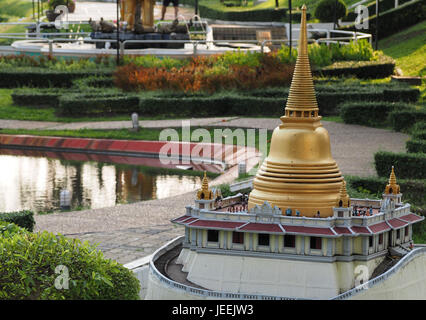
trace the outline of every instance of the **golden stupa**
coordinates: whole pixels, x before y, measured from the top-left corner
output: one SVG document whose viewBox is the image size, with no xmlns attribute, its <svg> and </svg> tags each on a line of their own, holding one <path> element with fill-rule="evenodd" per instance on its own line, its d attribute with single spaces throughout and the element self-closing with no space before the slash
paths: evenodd
<svg viewBox="0 0 426 320">
<path fill-rule="evenodd" d="M 333 216 L 333 208 L 340 196 L 343 180 L 341 173 L 331 154 L 330 141 L 328 131 L 322 126 L 312 77 L 308 55 L 308 48 L 306 18 L 306 8 L 305 4 L 302 8 L 301 26 L 297 60 L 285 111 L 285 115 L 281 117 L 282 124 L 273 131 L 269 154 L 259 169 L 253 183 L 253 190 L 249 197 L 249 210 L 256 205 L 261 205 L 266 201 L 282 210 L 283 214 L 290 208 L 294 216 L 298 209 L 301 216 L 316 217 L 320 211 L 320 217 Z"/>
<path fill-rule="evenodd" d="M 397 183 L 396 177 L 394 171 L 394 166 L 392 166 L 391 172 L 388 184 L 386 186 L 385 190 L 385 194 L 395 194 L 395 195 L 400 193 L 400 187 Z"/>
</svg>

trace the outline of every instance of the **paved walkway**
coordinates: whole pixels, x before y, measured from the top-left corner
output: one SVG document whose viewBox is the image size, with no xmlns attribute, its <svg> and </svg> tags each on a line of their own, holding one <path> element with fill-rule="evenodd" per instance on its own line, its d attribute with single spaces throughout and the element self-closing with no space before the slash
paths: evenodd
<svg viewBox="0 0 426 320">
<path fill-rule="evenodd" d="M 153 200 L 107 208 L 80 211 L 75 212 L 36 216 L 36 231 L 46 230 L 57 233 L 99 244 L 98 248 L 104 252 L 105 256 L 124 264 L 152 253 L 164 243 L 183 233 L 183 229 L 171 224 L 169 221 L 185 212 L 185 206 L 192 203 L 195 196 L 195 191 L 167 199 Z M 399 152 L 404 151 L 407 135 L 391 131 L 360 126 L 323 121 L 324 127 L 329 131 L 333 156 L 344 175 L 374 176 L 373 157 L 374 153 L 380 150 L 385 150 Z M 70 124 L 22 121 L 0 120 L 0 128 L 8 128 L 23 129 L 28 128 L 65 129 L 94 128 L 99 129 L 130 128 L 130 121 L 75 123 Z M 256 128 L 265 128 L 271 130 L 281 123 L 278 118 L 242 118 L 234 117 L 227 118 L 189 119 L 191 126 L 206 126 Z M 182 120 L 141 120 L 140 125 L 147 128 L 178 127 L 182 125 Z"/>
</svg>

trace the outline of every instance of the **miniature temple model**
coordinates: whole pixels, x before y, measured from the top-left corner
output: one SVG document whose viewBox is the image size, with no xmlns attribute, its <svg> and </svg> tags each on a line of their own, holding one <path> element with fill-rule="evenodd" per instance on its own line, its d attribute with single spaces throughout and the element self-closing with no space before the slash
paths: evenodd
<svg viewBox="0 0 426 320">
<path fill-rule="evenodd" d="M 194 204 L 186 207 L 186 214 L 171 221 L 184 227 L 185 235 L 172 263 L 181 268 L 181 275 L 174 278 L 174 288 L 186 287 L 180 297 L 166 285 L 165 278 L 155 277 L 156 271 L 151 268 L 147 295 L 150 299 L 192 297 L 190 293 L 214 297 L 222 292 L 233 294 L 245 294 L 249 299 L 259 295 L 282 298 L 328 299 L 348 291 L 357 285 L 360 265 L 366 270 L 364 282 L 386 269 L 386 260 L 405 256 L 412 248 L 412 225 L 425 219 L 411 212 L 410 204 L 402 202 L 402 195 L 393 166 L 381 200 L 349 198 L 345 181 L 331 154 L 330 140 L 327 130 L 322 126 L 311 73 L 307 51 L 306 6 L 303 6 L 298 56 L 285 113 L 281 118 L 282 123 L 274 130 L 269 154 L 259 169 L 253 183 L 253 189 L 249 196 L 241 194 L 224 198 L 218 188 L 210 188 L 205 174 Z M 185 282 L 176 284 L 183 277 Z"/>
</svg>

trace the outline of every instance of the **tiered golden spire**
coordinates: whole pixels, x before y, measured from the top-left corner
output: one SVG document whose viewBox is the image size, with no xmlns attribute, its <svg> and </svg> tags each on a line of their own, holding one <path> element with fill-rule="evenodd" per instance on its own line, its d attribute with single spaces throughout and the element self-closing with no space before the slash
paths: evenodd
<svg viewBox="0 0 426 320">
<path fill-rule="evenodd" d="M 346 185 L 346 181 L 344 179 L 342 182 L 342 186 L 341 186 L 339 199 L 338 199 L 336 207 L 347 208 L 350 206 L 350 199 L 347 193 Z"/>
<path fill-rule="evenodd" d="M 205 170 L 204 172 L 204 176 L 202 182 L 202 186 L 200 190 L 198 191 L 197 195 L 197 199 L 206 200 L 211 200 L 213 196 L 212 192 L 209 188 L 208 180 L 207 175 Z"/>
<path fill-rule="evenodd" d="M 300 118 L 309 118 L 313 120 L 319 120 L 318 115 L 318 105 L 315 92 L 309 60 L 306 18 L 306 6 L 302 5 L 302 15 L 298 51 L 298 55 L 289 94 L 285 111 L 285 115 L 281 119 L 284 123 L 289 122 L 300 121 Z"/>
<path fill-rule="evenodd" d="M 388 184 L 385 189 L 385 194 L 399 194 L 400 192 L 400 187 L 397 183 L 396 177 L 394 171 L 394 166 L 392 166 L 391 173 L 390 175 Z"/>
<path fill-rule="evenodd" d="M 333 209 L 336 205 L 336 201 L 340 196 L 343 178 L 339 169 L 331 154 L 330 140 L 328 132 L 321 124 L 309 61 L 308 52 L 306 17 L 306 7 L 305 4 L 302 8 L 302 14 L 298 56 L 285 112 L 285 116 L 281 117 L 282 124 L 274 130 L 271 141 L 270 152 L 258 171 L 253 183 L 253 189 L 249 197 L 249 209 L 268 201 L 271 205 L 279 207 L 283 213 L 290 208 L 297 208 L 302 216 L 317 217 L 320 211 L 320 217 L 328 217 L 333 215 Z"/>
</svg>

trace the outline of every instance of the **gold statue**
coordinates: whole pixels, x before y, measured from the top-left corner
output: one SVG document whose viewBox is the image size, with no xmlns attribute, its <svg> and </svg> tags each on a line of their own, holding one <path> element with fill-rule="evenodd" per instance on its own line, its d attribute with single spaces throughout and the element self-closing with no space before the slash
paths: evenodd
<svg viewBox="0 0 426 320">
<path fill-rule="evenodd" d="M 135 31 L 135 27 L 140 23 L 140 19 L 142 19 L 142 25 L 143 29 L 147 30 L 153 30 L 154 24 L 154 10 L 155 0 L 121 0 L 121 21 L 127 22 L 127 29 L 131 31 Z"/>
</svg>

